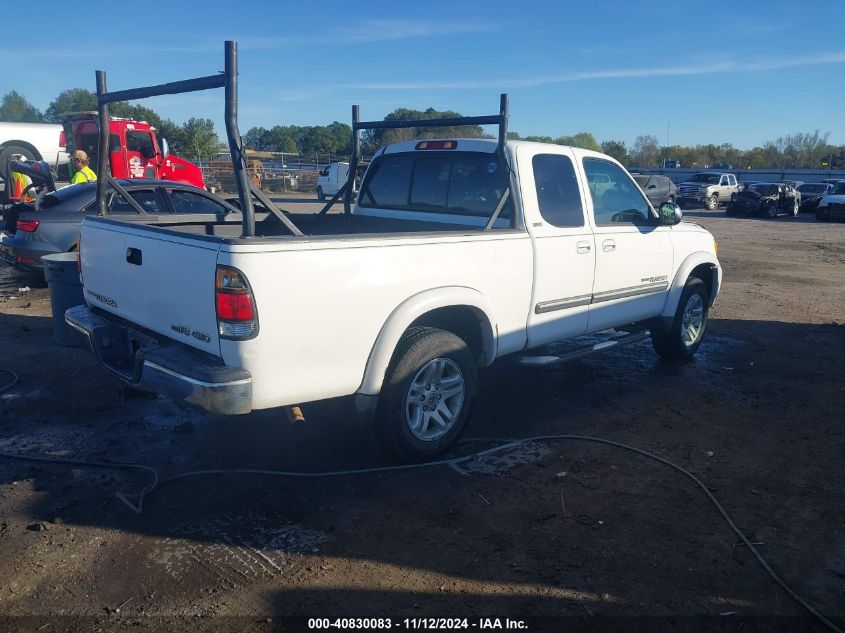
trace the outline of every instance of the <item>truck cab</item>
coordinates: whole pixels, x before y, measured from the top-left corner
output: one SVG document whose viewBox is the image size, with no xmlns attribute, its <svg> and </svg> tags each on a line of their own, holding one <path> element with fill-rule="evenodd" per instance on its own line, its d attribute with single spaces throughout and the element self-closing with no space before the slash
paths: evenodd
<svg viewBox="0 0 845 633">
<path fill-rule="evenodd" d="M 171 180 L 205 188 L 201 170 L 194 164 L 169 154 L 166 139 L 159 143 L 155 128 L 147 122 L 119 117 L 110 117 L 109 144 L 111 173 L 115 179 L 130 179 L 137 178 Z M 97 170 L 99 154 L 98 135 L 99 126 L 96 112 L 69 113 L 62 118 L 67 142 L 67 151 L 71 153 L 79 148 L 88 154 L 91 168 Z"/>
</svg>

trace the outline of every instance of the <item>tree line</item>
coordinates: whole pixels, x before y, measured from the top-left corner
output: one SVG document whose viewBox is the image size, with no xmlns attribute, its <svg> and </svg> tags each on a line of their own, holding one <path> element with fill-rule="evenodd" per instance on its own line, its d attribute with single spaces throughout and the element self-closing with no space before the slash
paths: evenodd
<svg viewBox="0 0 845 633">
<path fill-rule="evenodd" d="M 626 166 L 644 168 L 659 166 L 663 160 L 677 160 L 683 167 L 704 168 L 720 165 L 736 169 L 822 169 L 845 168 L 845 146 L 828 144 L 829 134 L 816 130 L 811 133 L 799 132 L 783 136 L 748 150 L 739 149 L 728 143 L 690 146 L 661 146 L 657 138 L 651 135 L 639 135 L 629 149 L 624 141 L 612 140 L 598 141 L 591 132 L 583 132 L 562 136 L 521 136 L 515 132 L 508 132 L 509 139 L 569 145 L 602 152 L 615 158 Z M 351 155 L 352 129 L 350 125 L 336 121 L 326 126 L 292 126 L 253 127 L 243 135 L 244 147 L 258 151 L 345 156 Z M 181 125 L 160 117 L 156 112 L 143 106 L 119 102 L 110 105 L 112 115 L 145 120 L 157 128 L 160 136 L 167 139 L 174 154 L 197 160 L 214 158 L 222 147 L 211 119 L 192 118 Z M 96 95 L 88 90 L 78 88 L 62 91 L 43 114 L 16 91 L 7 92 L 0 103 L 0 121 L 43 122 L 58 122 L 62 113 L 97 109 Z M 362 152 L 369 156 L 384 144 L 406 140 L 433 138 L 492 138 L 479 126 L 460 126 L 367 130 L 362 135 Z M 386 116 L 385 120 L 460 118 L 460 113 L 429 108 L 423 111 L 399 107 Z"/>
</svg>

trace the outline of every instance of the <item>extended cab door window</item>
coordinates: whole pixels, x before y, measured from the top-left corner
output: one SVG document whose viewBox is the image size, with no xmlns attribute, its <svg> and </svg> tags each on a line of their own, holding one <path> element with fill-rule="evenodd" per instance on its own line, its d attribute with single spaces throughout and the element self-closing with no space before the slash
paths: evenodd
<svg viewBox="0 0 845 633">
<path fill-rule="evenodd" d="M 593 203 L 595 221 L 597 226 L 613 226 L 621 224 L 640 225 L 651 223 L 650 205 L 633 183 L 630 176 L 619 166 L 606 160 L 595 158 L 584 158 L 583 163 Z"/>
<path fill-rule="evenodd" d="M 584 218 L 579 187 L 573 164 L 569 157 L 557 154 L 538 154 L 533 157 L 532 161 L 538 204 L 541 215 L 545 221 L 557 227 L 579 227 L 584 225 Z"/>
</svg>

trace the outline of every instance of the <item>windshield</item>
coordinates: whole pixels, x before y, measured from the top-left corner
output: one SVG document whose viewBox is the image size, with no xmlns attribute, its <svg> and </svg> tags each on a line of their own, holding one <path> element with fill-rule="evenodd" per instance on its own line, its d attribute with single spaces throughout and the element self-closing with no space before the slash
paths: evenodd
<svg viewBox="0 0 845 633">
<path fill-rule="evenodd" d="M 690 180 L 690 182 L 702 183 L 715 184 L 719 184 L 720 176 L 717 174 L 695 174 Z"/>
<path fill-rule="evenodd" d="M 750 189 L 762 195 L 770 195 L 778 192 L 779 188 L 777 184 L 754 184 L 756 185 L 751 185 Z"/>
<path fill-rule="evenodd" d="M 797 191 L 804 193 L 824 193 L 827 189 L 827 184 L 803 184 L 797 187 Z"/>
<path fill-rule="evenodd" d="M 640 187 L 644 187 L 648 182 L 650 178 L 650 176 L 646 175 L 633 175 L 634 180 L 635 180 Z"/>
</svg>

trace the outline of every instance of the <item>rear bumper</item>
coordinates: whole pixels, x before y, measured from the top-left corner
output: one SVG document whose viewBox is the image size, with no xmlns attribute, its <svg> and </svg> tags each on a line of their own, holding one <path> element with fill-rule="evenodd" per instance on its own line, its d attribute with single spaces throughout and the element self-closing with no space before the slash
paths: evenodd
<svg viewBox="0 0 845 633">
<path fill-rule="evenodd" d="M 89 348 L 101 364 L 130 386 L 139 390 L 157 393 L 198 406 L 214 414 L 229 415 L 249 413 L 252 409 L 252 377 L 245 369 L 228 367 L 208 356 L 180 345 L 161 343 L 117 320 L 102 316 L 84 304 L 69 309 L 65 314 L 65 321 L 81 337 L 83 348 Z"/>
</svg>

